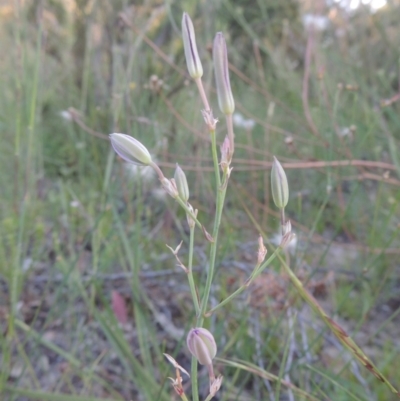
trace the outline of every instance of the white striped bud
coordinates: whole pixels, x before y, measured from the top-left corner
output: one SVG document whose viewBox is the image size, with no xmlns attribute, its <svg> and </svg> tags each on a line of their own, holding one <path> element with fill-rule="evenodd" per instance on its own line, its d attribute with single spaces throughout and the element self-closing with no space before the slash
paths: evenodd
<svg viewBox="0 0 400 401">
<path fill-rule="evenodd" d="M 202 77 L 203 73 L 203 68 L 198 54 L 196 42 L 195 37 L 195 33 L 192 21 L 188 14 L 185 11 L 182 18 L 182 33 L 184 48 L 185 55 L 187 66 L 190 76 L 194 79 Z"/>
<path fill-rule="evenodd" d="M 110 135 L 111 144 L 115 152 L 124 160 L 130 163 L 140 166 L 148 166 L 152 161 L 151 156 L 149 152 L 145 146 L 140 142 L 134 138 L 128 135 L 120 133 L 114 133 Z"/>
</svg>

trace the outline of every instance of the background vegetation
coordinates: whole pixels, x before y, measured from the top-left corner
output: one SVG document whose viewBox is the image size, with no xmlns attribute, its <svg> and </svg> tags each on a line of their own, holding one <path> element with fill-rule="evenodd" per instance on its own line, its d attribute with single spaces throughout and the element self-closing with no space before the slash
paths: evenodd
<svg viewBox="0 0 400 401">
<path fill-rule="evenodd" d="M 397 389 L 400 385 L 399 210 L 400 3 L 394 0 L 375 11 L 366 3 L 352 9 L 343 2 L 282 0 L 256 1 L 173 1 L 40 0 L 7 2 L 1 4 L 0 119 L 0 221 L 0 392 L 3 400 L 166 400 L 175 398 L 167 378 L 172 370 L 161 353 L 168 352 L 187 368 L 191 362 L 183 341 L 194 320 L 187 280 L 164 243 L 175 248 L 182 238 L 181 258 L 185 257 L 187 230 L 184 213 L 160 190 L 157 180 L 147 171 L 126 166 L 111 153 L 107 133 L 124 132 L 141 140 L 152 152 L 170 177 L 177 161 L 188 175 L 192 202 L 207 225 L 213 214 L 212 162 L 198 94 L 186 71 L 180 29 L 181 12 L 188 11 L 194 22 L 214 114 L 220 118 L 214 91 L 210 51 L 214 33 L 222 30 L 228 43 L 232 86 L 236 104 L 236 151 L 222 230 L 212 302 L 225 297 L 247 277 L 256 259 L 258 233 L 262 233 L 271 251 L 276 241 L 279 218 L 269 195 L 269 167 L 275 154 L 287 170 L 291 194 L 287 212 L 298 238 L 289 255 L 292 268 L 321 304 L 353 337 Z M 352 358 L 301 301 L 276 262 L 241 299 L 211 317 L 210 326 L 219 346 L 218 356 L 236 362 L 220 363 L 216 369 L 226 377 L 218 400 L 395 400 L 395 396 Z M 207 251 L 200 239 L 195 251 L 195 274 L 203 274 Z M 224 125 L 220 123 L 218 141 L 224 138 Z"/>
</svg>

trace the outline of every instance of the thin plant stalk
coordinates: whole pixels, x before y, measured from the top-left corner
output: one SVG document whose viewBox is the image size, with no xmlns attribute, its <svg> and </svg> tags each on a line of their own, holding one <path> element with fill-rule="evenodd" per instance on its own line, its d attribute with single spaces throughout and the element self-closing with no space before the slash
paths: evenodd
<svg viewBox="0 0 400 401">
<path fill-rule="evenodd" d="M 194 238 L 194 233 L 195 227 L 191 225 L 190 230 L 189 250 L 188 265 L 188 279 L 193 302 L 195 308 L 196 316 L 198 316 L 200 312 L 200 307 L 198 297 L 196 290 L 193 276 L 193 272 L 192 268 L 193 264 L 193 260 Z"/>
<path fill-rule="evenodd" d="M 219 166 L 217 152 L 217 148 L 215 134 L 215 130 L 210 130 L 212 142 L 211 144 L 216 182 L 216 209 L 213 232 L 213 242 L 211 242 L 210 250 L 209 267 L 207 273 L 206 284 L 202 295 L 199 314 L 197 316 L 196 327 L 202 327 L 203 325 L 206 311 L 211 289 L 212 281 L 214 275 L 216 255 L 218 240 L 218 236 L 227 185 L 228 176 L 226 171 L 223 176 L 223 183 L 221 186 L 221 178 L 219 170 Z M 199 401 L 197 378 L 197 360 L 192 356 L 191 374 L 192 376 L 192 395 L 193 401 Z"/>
<path fill-rule="evenodd" d="M 300 296 L 307 302 L 314 312 L 320 316 L 331 331 L 335 335 L 345 348 L 347 348 L 359 362 L 363 365 L 377 378 L 388 386 L 393 393 L 400 397 L 400 393 L 368 358 L 362 350 L 345 331 L 342 327 L 329 317 L 315 298 L 306 290 L 301 282 L 293 272 L 282 256 L 278 254 L 278 257 L 285 271 L 288 275 Z"/>
<path fill-rule="evenodd" d="M 209 111 L 210 109 L 209 103 L 207 97 L 205 93 L 204 87 L 201 78 L 196 78 L 195 81 L 199 91 L 200 95 L 201 98 L 206 111 Z"/>
<path fill-rule="evenodd" d="M 255 267 L 252 273 L 245 283 L 234 292 L 222 301 L 217 305 L 208 311 L 205 315 L 209 316 L 217 310 L 228 303 L 234 298 L 239 295 L 248 288 L 251 283 L 260 275 L 265 268 L 271 264 L 281 250 L 281 248 L 277 248 L 274 252 L 264 263 L 260 265 Z"/>
</svg>

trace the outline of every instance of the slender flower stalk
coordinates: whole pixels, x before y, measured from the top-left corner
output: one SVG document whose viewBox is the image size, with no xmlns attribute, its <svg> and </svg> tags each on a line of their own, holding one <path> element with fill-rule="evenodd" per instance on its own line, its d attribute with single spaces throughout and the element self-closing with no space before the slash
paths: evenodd
<svg viewBox="0 0 400 401">
<path fill-rule="evenodd" d="M 217 305 L 204 314 L 209 317 L 217 310 L 224 306 L 231 301 L 249 287 L 252 282 L 260 275 L 265 268 L 271 264 L 273 260 L 277 257 L 282 248 L 278 247 L 272 254 L 264 263 L 256 265 L 252 273 L 242 286 L 241 286 L 235 291 Z"/>
</svg>

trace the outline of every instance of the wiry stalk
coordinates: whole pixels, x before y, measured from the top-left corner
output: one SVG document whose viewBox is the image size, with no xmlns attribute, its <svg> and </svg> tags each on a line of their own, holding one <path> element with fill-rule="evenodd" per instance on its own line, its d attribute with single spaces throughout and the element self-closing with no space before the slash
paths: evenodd
<svg viewBox="0 0 400 401">
<path fill-rule="evenodd" d="M 338 323 L 328 316 L 316 299 L 306 290 L 301 282 L 293 272 L 282 256 L 278 254 L 278 258 L 296 289 L 303 299 L 307 302 L 314 312 L 320 316 L 332 332 L 344 346 L 346 348 L 352 353 L 354 357 L 362 363 L 371 373 L 390 388 L 390 390 L 400 398 L 400 393 L 368 358 L 362 350 Z"/>
</svg>

